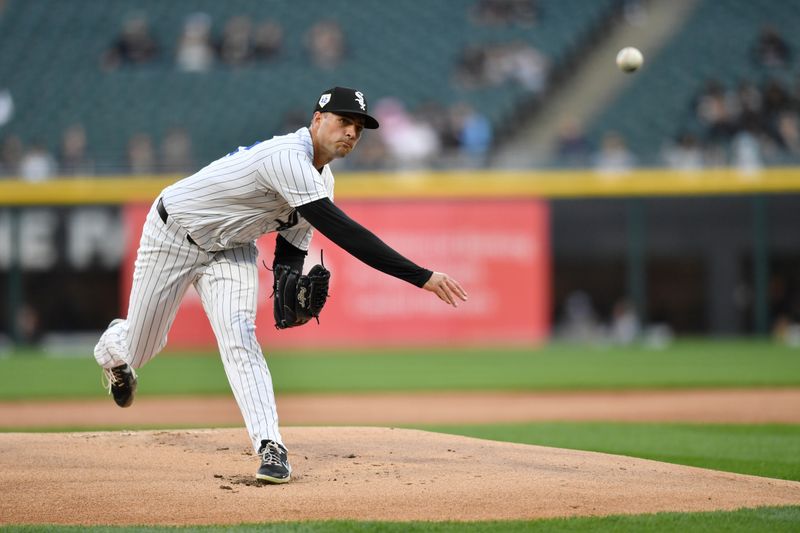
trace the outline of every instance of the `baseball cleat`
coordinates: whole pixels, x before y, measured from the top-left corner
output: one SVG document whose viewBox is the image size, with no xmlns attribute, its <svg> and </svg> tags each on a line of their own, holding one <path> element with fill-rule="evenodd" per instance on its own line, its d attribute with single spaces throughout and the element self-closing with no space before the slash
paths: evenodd
<svg viewBox="0 0 800 533">
<path fill-rule="evenodd" d="M 137 386 L 137 377 L 135 372 L 128 364 L 124 364 L 110 369 L 103 369 L 104 381 L 104 385 L 113 396 L 116 404 L 121 407 L 128 407 L 133 403 L 133 399 Z"/>
<path fill-rule="evenodd" d="M 258 452 L 261 458 L 261 465 L 255 476 L 257 479 L 277 484 L 284 483 L 290 481 L 291 467 L 288 461 L 288 452 L 284 446 L 271 440 L 262 440 L 261 446 Z"/>
</svg>

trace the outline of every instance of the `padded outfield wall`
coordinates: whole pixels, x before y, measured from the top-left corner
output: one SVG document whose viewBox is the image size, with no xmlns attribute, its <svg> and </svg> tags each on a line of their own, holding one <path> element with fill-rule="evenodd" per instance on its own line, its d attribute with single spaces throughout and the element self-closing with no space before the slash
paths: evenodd
<svg viewBox="0 0 800 533">
<path fill-rule="evenodd" d="M 562 318 L 564 300 L 577 290 L 592 296 L 598 318 L 606 321 L 621 298 L 635 302 L 646 320 L 667 323 L 679 333 L 765 333 L 786 304 L 776 300 L 774 286 L 783 287 L 784 301 L 796 294 L 800 264 L 800 169 L 768 169 L 758 175 L 741 175 L 728 169 L 682 174 L 659 170 L 644 170 L 620 176 L 599 176 L 590 172 L 453 172 L 429 174 L 358 174 L 337 176 L 337 202 L 392 244 L 418 262 L 452 273 L 465 284 L 474 299 L 455 313 L 395 280 L 373 272 L 320 238 L 316 239 L 309 264 L 322 248 L 335 271 L 331 302 L 321 325 L 278 337 L 271 327 L 266 270 L 262 279 L 259 330 L 268 343 L 292 345 L 537 343 L 547 338 Z M 38 317 L 40 332 L 98 330 L 125 308 L 131 265 L 143 213 L 161 189 L 181 176 L 157 176 L 149 178 L 106 178 L 27 184 L 14 181 L 0 182 L 0 264 L 3 331 L 10 335 L 19 324 L 8 317 L 32 309 Z M 170 347 L 214 344 L 197 299 L 189 295 L 170 339 Z M 264 258 L 271 255 L 272 237 L 264 237 L 259 244 Z"/>
</svg>

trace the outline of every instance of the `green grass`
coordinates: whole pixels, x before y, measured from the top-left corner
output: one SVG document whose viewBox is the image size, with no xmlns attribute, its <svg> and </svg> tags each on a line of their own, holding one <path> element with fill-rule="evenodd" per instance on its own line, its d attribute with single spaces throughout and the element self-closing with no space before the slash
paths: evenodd
<svg viewBox="0 0 800 533">
<path fill-rule="evenodd" d="M 414 426 L 421 429 L 494 440 L 617 454 L 666 462 L 760 476 L 800 481 L 800 425 L 710 425 L 675 423 L 664 424 L 648 423 L 580 422 L 546 422 L 497 425 L 435 426 Z"/>
<path fill-rule="evenodd" d="M 552 344 L 539 349 L 421 349 L 270 353 L 267 358 L 278 393 L 443 390 L 520 390 L 595 389 L 800 386 L 800 354 L 798 350 L 764 341 L 682 341 L 665 350 L 653 350 L 639 346 L 619 348 Z M 89 353 L 80 358 L 48 358 L 34 352 L 0 359 L 0 399 L 100 396 L 103 392 L 99 386 L 99 371 Z M 159 356 L 141 370 L 140 393 L 153 395 L 228 394 L 229 390 L 218 355 L 205 353 L 190 357 L 172 353 Z"/>
<path fill-rule="evenodd" d="M 92 533 L 121 532 L 130 533 L 134 532 L 151 533 L 177 532 L 184 533 L 194 532 L 211 533 L 231 532 L 240 533 L 260 532 L 271 533 L 406 533 L 423 532 L 428 533 L 543 532 L 596 532 L 641 533 L 679 531 L 683 533 L 702 532 L 796 532 L 800 526 L 800 506 L 785 507 L 766 507 L 725 512 L 693 513 L 671 513 L 581 518 L 554 519 L 531 521 L 475 522 L 412 522 L 404 523 L 337 521 L 293 522 L 281 524 L 247 524 L 235 526 L 181 527 L 119 527 L 7 526 L 4 531 L 11 533 L 30 533 L 43 531 L 68 532 L 88 531 Z"/>
</svg>

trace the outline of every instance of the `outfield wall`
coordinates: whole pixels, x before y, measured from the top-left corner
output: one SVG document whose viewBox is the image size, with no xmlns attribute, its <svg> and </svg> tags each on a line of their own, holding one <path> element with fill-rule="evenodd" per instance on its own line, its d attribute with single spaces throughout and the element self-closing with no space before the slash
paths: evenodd
<svg viewBox="0 0 800 533">
<path fill-rule="evenodd" d="M 339 272 L 335 275 L 340 287 L 356 305 L 347 306 L 335 291 L 322 325 L 291 342 L 313 343 L 332 339 L 344 345 L 356 338 L 393 343 L 497 342 L 498 337 L 517 343 L 535 342 L 546 337 L 563 315 L 563 301 L 575 290 L 585 290 L 595 298 L 599 318 L 606 321 L 620 298 L 634 299 L 646 318 L 673 324 L 679 333 L 744 333 L 767 330 L 779 310 L 767 289 L 775 273 L 789 272 L 788 284 L 800 285 L 790 274 L 798 269 L 800 194 L 800 168 L 774 168 L 752 176 L 725 169 L 691 173 L 647 169 L 623 175 L 601 175 L 591 172 L 464 172 L 340 175 L 337 179 L 337 201 L 414 260 L 452 273 L 466 284 L 474 300 L 454 313 L 438 315 L 450 310 L 418 291 L 407 291 L 401 282 L 374 274 L 321 239 L 315 239 L 313 255 L 321 244 Z M 60 180 L 38 184 L 0 181 L 0 298 L 4 303 L 0 317 L 6 333 L 14 333 L 21 307 L 39 312 L 39 329 L 65 331 L 100 329 L 125 306 L 130 261 L 140 230 L 141 212 L 165 186 L 181 176 L 150 176 Z M 364 295 L 372 292 L 381 307 L 393 302 L 418 324 L 401 317 L 397 310 L 370 309 Z M 171 345 L 203 317 L 195 305 L 193 322 L 178 320 Z M 260 309 L 260 331 L 271 330 L 269 309 Z M 499 241 L 508 249 L 494 257 L 484 252 Z M 271 255 L 271 237 L 259 244 L 264 258 Z M 266 298 L 267 279 L 262 279 L 261 298 Z M 211 335 L 203 334 L 202 343 L 211 342 Z M 442 219 L 425 223 L 434 213 Z M 370 320 L 383 315 L 382 325 Z M 734 292 L 745 294 L 737 303 Z"/>
</svg>

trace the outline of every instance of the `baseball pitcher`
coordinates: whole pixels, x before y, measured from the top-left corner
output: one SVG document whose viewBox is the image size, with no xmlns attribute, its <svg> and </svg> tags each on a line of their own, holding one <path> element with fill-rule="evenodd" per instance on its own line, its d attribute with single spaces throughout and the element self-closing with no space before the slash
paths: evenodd
<svg viewBox="0 0 800 533">
<path fill-rule="evenodd" d="M 453 307 L 468 297 L 461 285 L 446 274 L 425 269 L 404 257 L 348 216 L 333 203 L 334 178 L 329 163 L 348 154 L 356 147 L 364 129 L 378 129 L 379 123 L 368 113 L 367 99 L 361 91 L 336 86 L 320 95 L 309 126 L 235 151 L 163 190 L 146 216 L 136 260 L 127 318 L 113 320 L 95 347 L 94 354 L 107 379 L 109 392 L 120 407 L 131 406 L 137 384 L 136 371 L 163 349 L 180 302 L 191 284 L 197 289 L 217 340 L 226 374 L 261 464 L 255 477 L 274 484 L 290 481 L 291 469 L 279 428 L 271 376 L 255 334 L 258 280 L 256 239 L 266 233 L 277 232 L 273 270 L 273 306 L 277 328 L 296 327 L 318 317 L 327 297 L 330 273 L 322 264 L 314 266 L 307 275 L 301 274 L 314 229 L 371 267 L 433 293 Z"/>
</svg>

